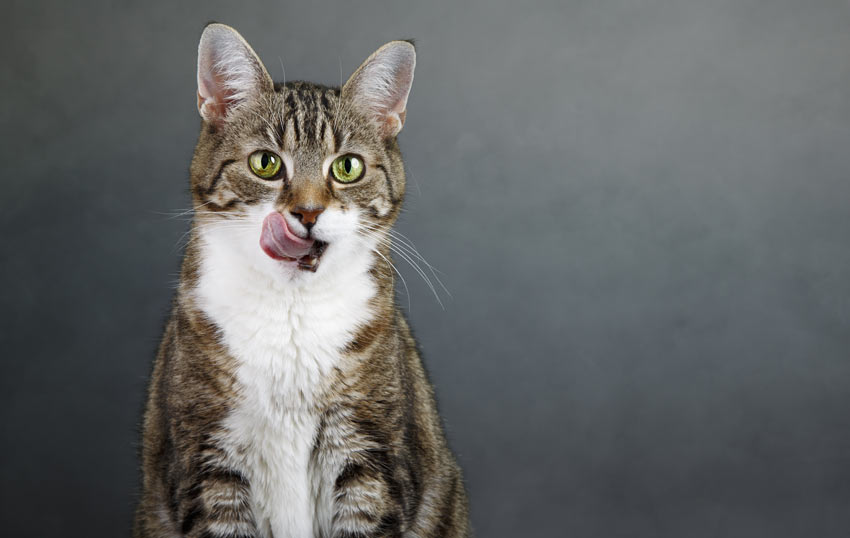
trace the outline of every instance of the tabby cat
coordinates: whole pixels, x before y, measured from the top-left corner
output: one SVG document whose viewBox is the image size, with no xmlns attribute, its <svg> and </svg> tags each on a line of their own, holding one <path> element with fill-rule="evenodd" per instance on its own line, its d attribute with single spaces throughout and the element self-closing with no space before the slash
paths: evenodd
<svg viewBox="0 0 850 538">
<path fill-rule="evenodd" d="M 394 303 L 394 282 L 389 263 L 390 229 L 400 212 L 406 179 L 396 137 L 402 127 L 415 66 L 415 48 L 406 41 L 391 41 L 372 54 L 340 89 L 304 82 L 274 83 L 254 51 L 233 28 L 211 23 L 201 35 L 198 63 L 198 107 L 203 123 L 190 171 L 195 212 L 177 292 L 152 374 L 143 430 L 143 489 L 135 520 L 134 537 L 278 538 L 405 537 L 456 537 L 469 535 L 466 496 L 460 470 L 446 444 L 432 391 L 406 320 Z"/>
</svg>

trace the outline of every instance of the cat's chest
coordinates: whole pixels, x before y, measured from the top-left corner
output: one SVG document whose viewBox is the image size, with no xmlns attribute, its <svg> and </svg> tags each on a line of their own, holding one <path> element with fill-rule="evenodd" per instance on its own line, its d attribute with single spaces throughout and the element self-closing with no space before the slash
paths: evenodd
<svg viewBox="0 0 850 538">
<path fill-rule="evenodd" d="M 223 343 L 234 360 L 239 395 L 224 422 L 226 432 L 221 440 L 232 460 L 247 476 L 251 485 L 252 509 L 263 536 L 313 536 L 316 517 L 324 518 L 330 507 L 326 506 L 328 479 L 336 470 L 317 468 L 310 458 L 319 425 L 322 394 L 359 324 L 369 320 L 369 299 L 374 291 L 369 279 L 330 280 L 314 290 L 285 289 L 264 283 L 261 279 L 219 282 L 209 276 L 199 287 L 199 304 L 220 330 Z"/>
<path fill-rule="evenodd" d="M 374 283 L 367 273 L 357 271 L 317 277 L 309 285 L 290 283 L 284 278 L 275 278 L 247 264 L 243 265 L 211 254 L 205 257 L 195 293 L 198 305 L 220 331 L 220 338 L 233 362 L 235 373 L 243 393 L 251 398 L 261 408 L 270 412 L 285 408 L 310 407 L 333 370 L 339 363 L 346 347 L 361 326 L 369 322 L 373 316 L 370 301 L 376 291 Z"/>
</svg>

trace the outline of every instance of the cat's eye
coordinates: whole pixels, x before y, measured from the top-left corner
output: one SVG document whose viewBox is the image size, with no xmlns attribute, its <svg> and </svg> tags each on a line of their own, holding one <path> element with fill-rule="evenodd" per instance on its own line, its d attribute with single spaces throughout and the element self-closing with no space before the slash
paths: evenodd
<svg viewBox="0 0 850 538">
<path fill-rule="evenodd" d="M 341 183 L 352 183 L 360 179 L 364 175 L 365 169 L 365 165 L 360 157 L 351 154 L 347 154 L 336 158 L 331 165 L 331 172 L 335 180 Z"/>
<path fill-rule="evenodd" d="M 275 179 L 280 171 L 282 164 L 282 159 L 277 155 L 269 151 L 261 150 L 253 153 L 249 156 L 248 163 L 250 168 L 254 174 L 263 179 Z"/>
</svg>

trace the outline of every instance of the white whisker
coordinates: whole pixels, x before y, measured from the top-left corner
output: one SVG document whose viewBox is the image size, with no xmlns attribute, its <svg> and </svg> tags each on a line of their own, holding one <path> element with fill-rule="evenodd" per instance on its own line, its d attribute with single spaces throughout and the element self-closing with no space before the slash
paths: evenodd
<svg viewBox="0 0 850 538">
<path fill-rule="evenodd" d="M 410 239 L 400 232 L 390 229 L 385 230 L 374 226 L 367 226 L 369 230 L 388 233 L 396 242 L 389 242 L 390 248 L 396 247 L 396 252 L 400 249 L 405 251 L 409 255 L 416 258 L 424 263 L 428 268 L 434 278 L 449 297 L 453 296 L 436 273 L 443 273 L 427 261 L 415 247 Z"/>
<path fill-rule="evenodd" d="M 365 236 L 371 237 L 380 244 L 385 246 L 392 252 L 396 254 L 409 264 L 423 280 L 432 292 L 441 308 L 446 309 L 436 289 L 425 271 L 420 267 L 415 258 L 422 260 L 429 268 L 436 279 L 451 298 L 451 295 L 437 276 L 430 264 L 412 247 L 408 245 L 400 245 L 403 241 L 399 239 L 399 245 L 394 244 L 389 238 L 378 234 L 387 232 L 388 230 L 378 228 L 375 226 L 363 223 L 358 231 Z"/>
<path fill-rule="evenodd" d="M 212 203 L 212 201 L 209 201 L 194 207 L 186 209 L 177 209 L 170 211 L 164 212 L 154 211 L 155 214 L 163 215 L 168 217 L 168 219 L 175 219 L 186 216 L 190 216 L 194 213 L 208 204 Z"/>
<path fill-rule="evenodd" d="M 411 302 L 410 296 L 409 289 L 403 276 L 391 261 L 387 258 L 375 248 L 370 246 L 364 242 L 370 249 L 373 252 L 379 256 L 391 267 L 393 271 L 398 274 L 404 286 L 407 298 L 408 308 L 410 308 Z M 390 272 L 391 277 L 393 272 Z"/>
</svg>

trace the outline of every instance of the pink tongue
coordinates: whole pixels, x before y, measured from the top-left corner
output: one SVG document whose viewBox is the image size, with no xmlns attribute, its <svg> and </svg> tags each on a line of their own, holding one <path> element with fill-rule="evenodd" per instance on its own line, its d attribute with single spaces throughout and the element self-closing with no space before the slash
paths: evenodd
<svg viewBox="0 0 850 538">
<path fill-rule="evenodd" d="M 314 241 L 309 239 L 302 239 L 291 232 L 284 218 L 280 213 L 275 211 L 270 214 L 264 219 L 260 241 L 260 246 L 267 255 L 277 260 L 289 260 L 301 258 L 309 253 Z"/>
</svg>

